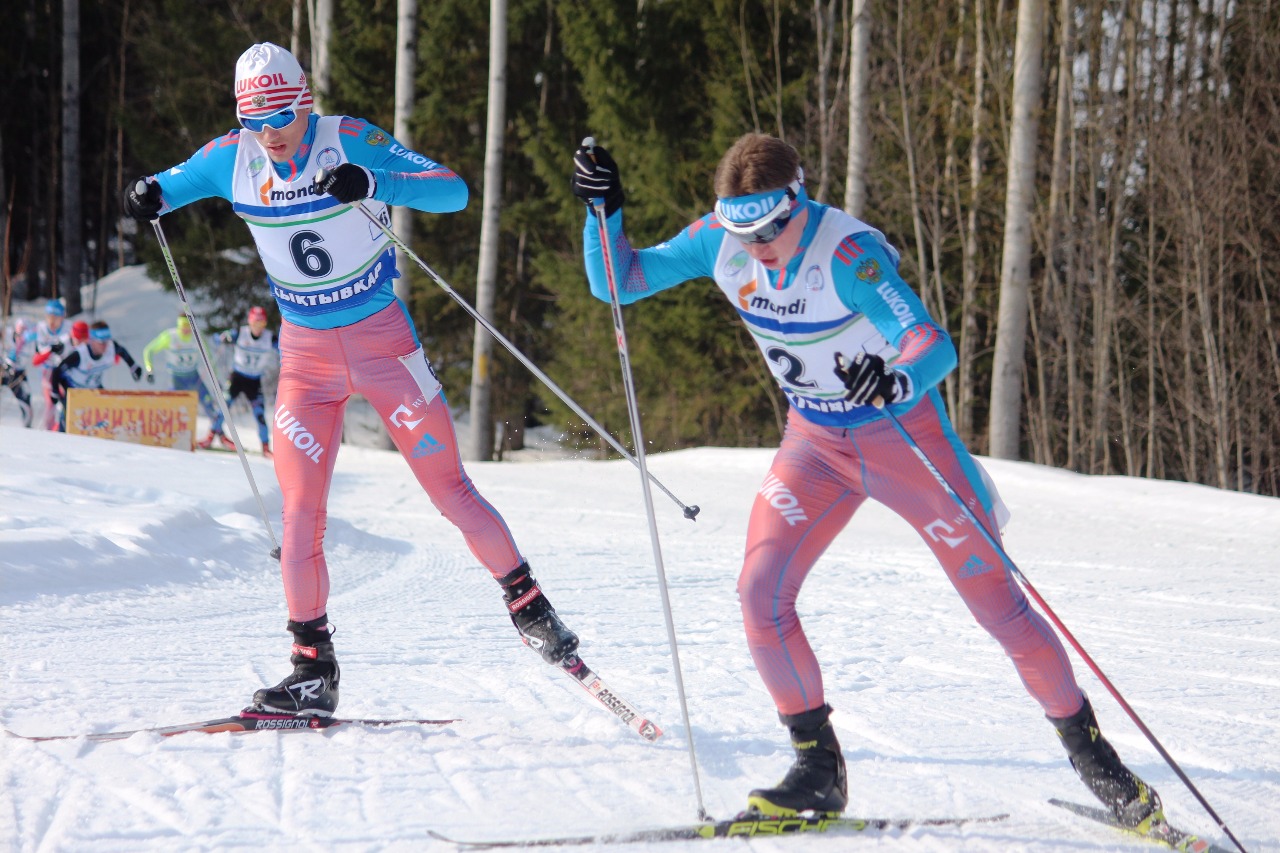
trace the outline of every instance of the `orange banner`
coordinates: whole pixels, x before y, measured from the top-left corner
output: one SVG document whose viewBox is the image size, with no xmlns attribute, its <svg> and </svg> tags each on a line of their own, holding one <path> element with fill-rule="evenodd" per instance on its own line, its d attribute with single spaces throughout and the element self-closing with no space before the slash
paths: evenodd
<svg viewBox="0 0 1280 853">
<path fill-rule="evenodd" d="M 197 414 L 197 395 L 195 391 L 149 391 L 70 389 L 68 393 L 66 427 L 67 434 L 85 435 L 126 442 L 194 451 Z"/>
</svg>

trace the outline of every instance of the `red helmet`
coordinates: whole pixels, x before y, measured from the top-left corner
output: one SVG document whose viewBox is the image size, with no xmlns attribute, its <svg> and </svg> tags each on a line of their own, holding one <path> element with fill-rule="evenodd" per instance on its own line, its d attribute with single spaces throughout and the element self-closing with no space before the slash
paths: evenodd
<svg viewBox="0 0 1280 853">
<path fill-rule="evenodd" d="M 74 322 L 71 329 L 71 335 L 73 340 L 82 342 L 87 341 L 90 335 L 90 331 L 88 323 L 82 320 Z"/>
<path fill-rule="evenodd" d="M 267 321 L 267 314 L 265 309 L 260 306 L 252 306 L 248 312 L 248 319 L 251 323 L 256 320 Z"/>
</svg>

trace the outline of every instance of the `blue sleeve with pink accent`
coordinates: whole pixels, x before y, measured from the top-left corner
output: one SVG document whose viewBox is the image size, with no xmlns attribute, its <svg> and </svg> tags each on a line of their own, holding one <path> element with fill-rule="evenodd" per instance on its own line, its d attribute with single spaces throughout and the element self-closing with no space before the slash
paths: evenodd
<svg viewBox="0 0 1280 853">
<path fill-rule="evenodd" d="M 614 264 L 620 304 L 629 304 L 694 278 L 711 276 L 724 232 L 715 221 L 714 214 L 709 214 L 691 224 L 674 237 L 656 246 L 639 250 L 632 249 L 623 230 L 622 208 L 606 219 Z M 610 298 L 597 217 L 593 211 L 588 211 L 584 234 L 584 260 L 592 294 L 606 303 Z"/>
<path fill-rule="evenodd" d="M 160 183 L 164 205 L 161 211 L 162 215 L 199 200 L 215 197 L 231 200 L 233 172 L 240 130 L 231 130 L 226 134 L 209 142 L 184 162 L 156 175 L 151 178 Z"/>
<path fill-rule="evenodd" d="M 852 310 L 864 314 L 891 345 L 902 354 L 892 365 L 909 376 L 916 399 L 940 383 L 957 364 L 956 352 L 948 335 L 930 316 L 921 301 L 899 273 L 897 261 L 870 232 L 848 236 L 838 247 L 831 267 L 836 291 L 842 302 Z"/>
<path fill-rule="evenodd" d="M 350 162 L 368 168 L 377 182 L 374 198 L 389 205 L 404 206 L 425 212 L 444 213 L 462 210 L 468 202 L 469 192 L 467 185 L 456 173 L 425 156 L 402 145 L 389 134 L 361 118 L 343 117 L 339 131 L 343 147 Z"/>
</svg>

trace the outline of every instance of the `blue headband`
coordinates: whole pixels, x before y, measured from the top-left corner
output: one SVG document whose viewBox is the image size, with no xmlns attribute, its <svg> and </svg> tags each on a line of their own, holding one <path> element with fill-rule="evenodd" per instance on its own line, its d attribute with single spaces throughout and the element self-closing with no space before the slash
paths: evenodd
<svg viewBox="0 0 1280 853">
<path fill-rule="evenodd" d="M 727 230 L 736 233 L 749 233 L 779 218 L 785 219 L 790 216 L 791 211 L 808 200 L 804 185 L 803 169 L 798 169 L 795 179 L 787 186 L 742 196 L 719 198 L 715 206 L 716 216 Z"/>
<path fill-rule="evenodd" d="M 95 328 L 90 331 L 90 338 L 101 341 L 108 341 L 113 337 L 109 328 Z"/>
</svg>

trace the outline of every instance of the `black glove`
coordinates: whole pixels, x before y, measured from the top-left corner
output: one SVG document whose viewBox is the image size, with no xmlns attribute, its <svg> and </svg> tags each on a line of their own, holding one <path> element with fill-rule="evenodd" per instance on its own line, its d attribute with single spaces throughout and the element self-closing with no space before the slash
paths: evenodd
<svg viewBox="0 0 1280 853">
<path fill-rule="evenodd" d="M 141 381 L 143 373 L 143 366 L 136 364 L 131 369 L 131 373 L 132 377 L 135 382 Z"/>
<path fill-rule="evenodd" d="M 604 199 L 606 215 L 611 215 L 623 205 L 625 198 L 617 164 L 606 149 L 595 145 L 593 139 L 587 138 L 574 154 L 575 171 L 572 180 L 572 193 L 590 206 L 595 199 Z"/>
<path fill-rule="evenodd" d="M 852 363 L 846 363 L 843 354 L 835 354 L 836 366 L 834 371 L 848 390 L 844 398 L 856 406 L 892 404 L 906 399 L 910 393 L 910 382 L 902 372 L 887 367 L 883 357 L 860 351 L 853 358 Z"/>
<path fill-rule="evenodd" d="M 140 222 L 147 222 L 157 218 L 163 205 L 161 189 L 159 183 L 141 178 L 131 183 L 124 189 L 122 197 L 122 211 L 128 216 Z"/>
<path fill-rule="evenodd" d="M 155 377 L 153 372 L 148 371 L 146 374 L 146 381 L 150 384 L 155 384 Z"/>
<path fill-rule="evenodd" d="M 373 197 L 376 186 L 376 181 L 369 170 L 351 163 L 343 163 L 331 171 L 321 170 L 315 176 L 314 182 L 318 192 L 330 194 L 343 203 L 351 203 Z"/>
</svg>

